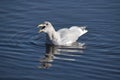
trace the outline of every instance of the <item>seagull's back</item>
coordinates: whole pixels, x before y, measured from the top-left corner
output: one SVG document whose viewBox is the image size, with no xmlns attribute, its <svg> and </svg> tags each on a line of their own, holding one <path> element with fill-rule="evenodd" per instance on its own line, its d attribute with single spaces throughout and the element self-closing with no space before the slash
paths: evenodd
<svg viewBox="0 0 120 80">
<path fill-rule="evenodd" d="M 71 43 L 76 42 L 77 39 L 81 36 L 87 32 L 88 31 L 84 29 L 86 28 L 84 27 L 73 26 L 69 28 L 64 28 L 57 31 L 59 33 L 61 40 L 62 44 L 67 44 Z"/>
</svg>

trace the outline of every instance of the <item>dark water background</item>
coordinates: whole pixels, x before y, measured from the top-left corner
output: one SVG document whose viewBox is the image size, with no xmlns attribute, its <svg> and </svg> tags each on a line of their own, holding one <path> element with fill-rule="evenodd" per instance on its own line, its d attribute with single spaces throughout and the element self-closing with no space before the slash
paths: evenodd
<svg viewBox="0 0 120 80">
<path fill-rule="evenodd" d="M 0 80 L 120 80 L 120 0 L 0 0 Z M 66 49 L 68 48 L 60 49 L 56 48 L 58 47 L 45 45 L 45 34 L 38 34 L 38 29 L 36 26 L 46 20 L 51 21 L 57 30 L 61 28 L 68 27 L 75 25 L 86 25 L 89 32 L 83 36 L 79 38 L 78 42 L 85 43 L 86 49 Z"/>
</svg>

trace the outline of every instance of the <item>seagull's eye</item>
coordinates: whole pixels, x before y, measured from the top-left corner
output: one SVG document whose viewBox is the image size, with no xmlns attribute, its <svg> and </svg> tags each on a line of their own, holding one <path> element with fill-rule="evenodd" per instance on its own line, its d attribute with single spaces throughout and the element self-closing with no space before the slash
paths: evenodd
<svg viewBox="0 0 120 80">
<path fill-rule="evenodd" d="M 40 28 L 43 29 L 46 27 L 44 26 L 42 27 Z"/>
<path fill-rule="evenodd" d="M 48 23 L 45 24 L 48 25 Z"/>
</svg>

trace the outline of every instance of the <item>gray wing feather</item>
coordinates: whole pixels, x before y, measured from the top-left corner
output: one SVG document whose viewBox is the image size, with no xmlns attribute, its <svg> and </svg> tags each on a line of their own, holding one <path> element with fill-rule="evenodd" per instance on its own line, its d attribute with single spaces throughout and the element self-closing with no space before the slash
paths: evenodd
<svg viewBox="0 0 120 80">
<path fill-rule="evenodd" d="M 62 41 L 65 42 L 75 42 L 79 37 L 87 32 L 85 29 L 86 28 L 75 26 L 70 27 L 72 28 L 64 28 L 57 31 L 58 32 L 60 36 Z"/>
</svg>

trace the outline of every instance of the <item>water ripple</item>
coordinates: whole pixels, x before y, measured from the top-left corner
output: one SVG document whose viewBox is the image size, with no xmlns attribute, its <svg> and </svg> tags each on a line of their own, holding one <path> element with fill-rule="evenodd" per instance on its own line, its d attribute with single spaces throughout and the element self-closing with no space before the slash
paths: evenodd
<svg viewBox="0 0 120 80">
<path fill-rule="evenodd" d="M 119 13 L 120 15 L 119 9 L 119 5 L 120 1 L 112 0 L 109 1 L 105 0 L 97 1 L 99 0 L 90 1 L 86 0 L 76 1 L 72 0 L 68 1 L 55 0 L 51 1 L 37 1 L 29 0 L 31 1 L 25 0 L 23 1 L 17 0 L 13 1 L 1 1 L 0 10 L 0 47 L 0 80 L 28 80 L 51 80 L 49 79 L 56 80 L 112 80 L 119 80 L 120 76 L 119 77 L 120 71 L 119 64 L 120 58 L 120 49 L 119 45 L 120 41 L 119 30 L 120 20 Z M 51 21 L 57 30 L 61 28 L 68 27 L 75 25 L 86 25 L 89 31 L 88 33 L 81 37 L 78 41 L 85 43 L 85 46 L 51 46 L 45 44 L 45 34 L 38 34 L 38 29 L 36 28 L 37 24 L 47 20 Z"/>
</svg>

